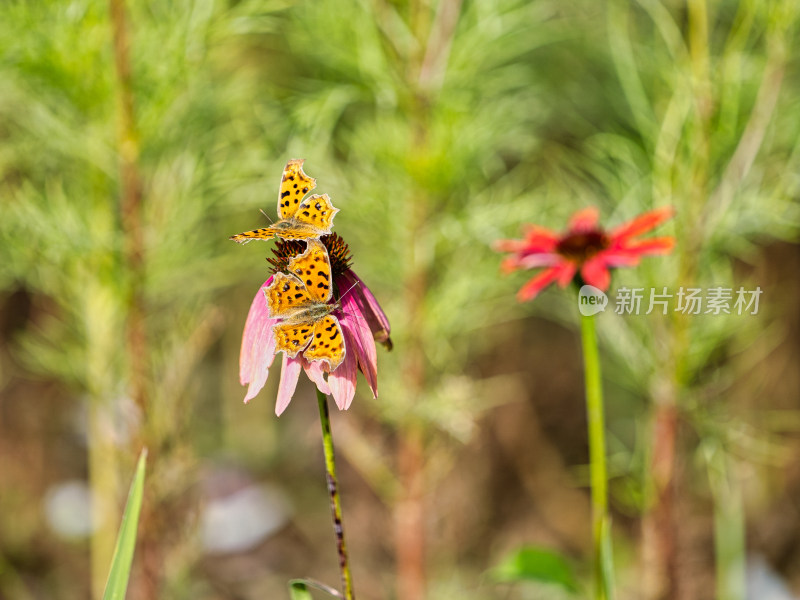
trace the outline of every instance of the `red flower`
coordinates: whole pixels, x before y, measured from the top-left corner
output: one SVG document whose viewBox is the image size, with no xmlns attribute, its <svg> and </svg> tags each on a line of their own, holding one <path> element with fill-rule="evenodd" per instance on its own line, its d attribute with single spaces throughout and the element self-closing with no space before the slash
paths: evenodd
<svg viewBox="0 0 800 600">
<path fill-rule="evenodd" d="M 518 292 L 519 301 L 530 300 L 551 283 L 556 282 L 563 288 L 577 277 L 581 281 L 605 291 L 610 283 L 610 268 L 637 265 L 641 256 L 670 253 L 675 241 L 672 237 L 634 239 L 669 219 L 674 214 L 670 206 L 647 212 L 610 231 L 603 230 L 598 224 L 598 210 L 592 207 L 579 211 L 573 215 L 567 231 L 561 235 L 536 225 L 527 225 L 524 230 L 525 238 L 520 240 L 499 240 L 494 244 L 497 251 L 513 253 L 502 262 L 503 272 L 542 267 L 547 267 L 526 283 Z"/>
</svg>

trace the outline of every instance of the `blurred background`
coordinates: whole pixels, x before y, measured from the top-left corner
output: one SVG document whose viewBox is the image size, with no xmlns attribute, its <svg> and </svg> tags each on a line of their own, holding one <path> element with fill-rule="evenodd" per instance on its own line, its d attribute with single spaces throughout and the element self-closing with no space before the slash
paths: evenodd
<svg viewBox="0 0 800 600">
<path fill-rule="evenodd" d="M 608 227 L 668 203 L 678 215 L 657 233 L 677 237 L 675 251 L 615 276 L 611 287 L 763 289 L 758 315 L 602 315 L 598 320 L 607 401 L 616 574 L 620 598 L 800 599 L 800 99 L 799 4 L 794 0 L 530 0 L 142 0 L 6 0 L 0 4 L 0 599 L 101 598 L 124 500 L 140 448 L 149 447 L 145 500 L 129 598 L 288 598 L 287 579 L 308 576 L 336 585 L 338 575 L 313 389 L 304 377 L 287 412 L 275 418 L 276 368 L 259 396 L 245 407 L 238 379 L 238 348 L 250 301 L 268 275 L 269 244 L 235 245 L 227 236 L 266 224 L 258 209 L 274 217 L 281 171 L 288 158 L 306 158 L 305 170 L 340 209 L 335 230 L 350 243 L 356 271 L 381 302 L 392 324 L 393 352 L 379 348 L 379 398 L 374 401 L 362 378 L 351 410 L 332 415 L 355 590 L 360 598 L 503 599 L 588 597 L 591 547 L 586 432 L 578 323 L 573 294 L 554 289 L 525 305 L 513 296 L 531 273 L 501 276 L 493 240 L 520 236 L 523 222 L 563 229 L 572 211 L 596 205 Z M 529 573 L 496 569 L 525 546 L 548 550 L 571 567 L 577 584 L 557 586 Z"/>
</svg>

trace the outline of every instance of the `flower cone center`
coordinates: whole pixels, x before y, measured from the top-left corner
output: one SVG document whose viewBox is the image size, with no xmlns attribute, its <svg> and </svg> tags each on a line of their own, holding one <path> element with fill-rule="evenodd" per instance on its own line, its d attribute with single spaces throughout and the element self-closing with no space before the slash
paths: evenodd
<svg viewBox="0 0 800 600">
<path fill-rule="evenodd" d="M 556 245 L 556 252 L 567 259 L 581 264 L 587 261 L 600 252 L 608 248 L 610 244 L 610 240 L 606 234 L 600 230 L 593 230 L 566 234 Z"/>
</svg>

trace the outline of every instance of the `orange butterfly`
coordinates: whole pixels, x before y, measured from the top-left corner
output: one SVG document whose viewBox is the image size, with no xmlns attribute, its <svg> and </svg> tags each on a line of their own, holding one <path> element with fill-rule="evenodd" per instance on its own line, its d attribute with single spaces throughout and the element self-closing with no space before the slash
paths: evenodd
<svg viewBox="0 0 800 600">
<path fill-rule="evenodd" d="M 305 159 L 293 159 L 286 164 L 282 176 L 278 204 L 279 221 L 270 226 L 234 235 L 230 239 L 240 243 L 246 243 L 254 239 L 269 240 L 276 236 L 290 240 L 307 240 L 331 233 L 334 217 L 339 210 L 333 206 L 328 195 L 313 195 L 303 199 L 307 193 L 316 187 L 316 180 L 306 175 L 301 168 Z"/>
<path fill-rule="evenodd" d="M 324 244 L 317 239 L 307 241 L 306 251 L 290 260 L 288 264 L 289 275 L 279 272 L 274 275 L 272 282 L 265 290 L 270 317 L 282 320 L 273 326 L 277 351 L 283 351 L 293 359 L 300 351 L 307 360 L 318 360 L 326 362 L 331 372 L 341 364 L 345 357 L 346 351 L 342 329 L 337 317 L 331 313 L 340 305 L 328 303 L 332 296 L 332 282 L 330 260 Z"/>
</svg>

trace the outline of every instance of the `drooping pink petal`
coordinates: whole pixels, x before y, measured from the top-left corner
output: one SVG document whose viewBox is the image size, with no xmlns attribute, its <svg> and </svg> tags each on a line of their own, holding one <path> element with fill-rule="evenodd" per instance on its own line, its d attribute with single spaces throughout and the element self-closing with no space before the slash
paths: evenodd
<svg viewBox="0 0 800 600">
<path fill-rule="evenodd" d="M 356 302 L 360 313 L 366 321 L 375 341 L 383 344 L 389 340 L 391 329 L 389 321 L 376 299 L 369 289 L 351 268 L 337 278 L 337 284 L 341 293 L 345 295 L 343 302 L 350 298 Z"/>
<path fill-rule="evenodd" d="M 584 263 L 581 269 L 581 276 L 585 282 L 603 291 L 607 290 L 610 283 L 610 274 L 606 264 L 602 256 L 597 256 Z"/>
<path fill-rule="evenodd" d="M 563 258 L 557 254 L 553 253 L 536 253 L 525 255 L 518 259 L 518 267 L 526 269 L 557 265 Z"/>
<path fill-rule="evenodd" d="M 614 241 L 627 239 L 640 234 L 647 232 L 669 219 L 674 215 L 674 209 L 670 206 L 664 207 L 649 211 L 638 216 L 628 222 L 623 224 L 611 231 L 610 236 Z"/>
<path fill-rule="evenodd" d="M 340 322 L 345 333 L 345 341 L 347 345 L 347 352 L 353 354 L 372 391 L 373 396 L 377 398 L 377 353 L 374 339 L 367 322 L 358 311 L 356 303 L 344 297 L 342 304 Z"/>
<path fill-rule="evenodd" d="M 596 229 L 599 219 L 599 212 L 597 208 L 593 207 L 588 207 L 574 213 L 569 222 L 569 231 L 572 233 L 587 231 Z"/>
<path fill-rule="evenodd" d="M 308 361 L 303 357 L 302 361 L 304 370 L 311 381 L 315 383 L 320 392 L 327 395 L 331 393 L 328 383 L 324 380 L 324 372 L 321 361 Z"/>
<path fill-rule="evenodd" d="M 280 382 L 275 409 L 276 416 L 280 416 L 288 406 L 294 394 L 302 367 L 302 362 L 300 358 L 291 359 L 284 353 L 283 358 Z"/>
<path fill-rule="evenodd" d="M 545 287 L 557 279 L 560 272 L 559 267 L 551 267 L 541 272 L 530 280 L 518 291 L 517 295 L 518 301 L 524 301 L 531 300 L 537 296 Z"/>
<path fill-rule="evenodd" d="M 328 377 L 328 383 L 331 393 L 338 408 L 342 410 L 348 409 L 354 397 L 356 386 L 357 369 L 356 367 L 357 359 L 353 350 L 354 342 L 347 330 L 343 328 L 344 332 L 346 348 L 346 352 L 344 360 Z"/>
<path fill-rule="evenodd" d="M 246 403 L 257 395 L 267 381 L 269 370 L 275 355 L 275 342 L 271 327 L 276 321 L 269 318 L 267 304 L 263 289 L 272 282 L 271 277 L 261 287 L 254 298 L 249 311 L 244 330 L 240 354 L 240 381 L 242 385 L 249 385 L 244 401 Z"/>
</svg>

